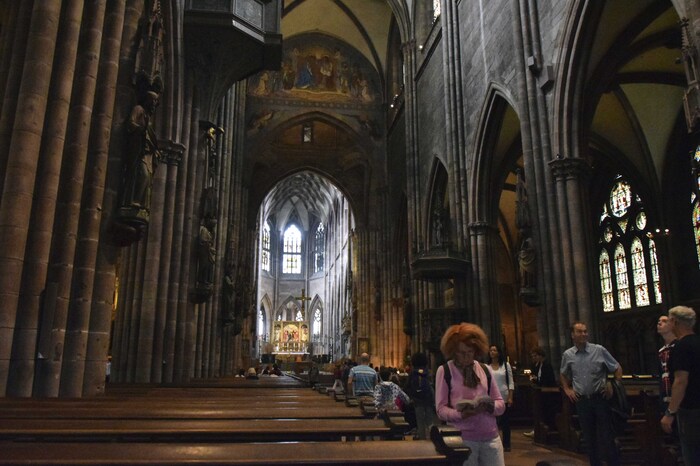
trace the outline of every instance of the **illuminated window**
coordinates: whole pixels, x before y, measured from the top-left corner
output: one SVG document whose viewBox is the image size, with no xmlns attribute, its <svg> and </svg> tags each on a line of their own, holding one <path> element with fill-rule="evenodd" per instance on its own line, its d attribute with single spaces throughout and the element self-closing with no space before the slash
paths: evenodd
<svg viewBox="0 0 700 466">
<path fill-rule="evenodd" d="M 265 323 L 264 308 L 261 307 L 258 312 L 258 335 L 260 339 L 264 339 L 266 333 L 265 330 Z"/>
<path fill-rule="evenodd" d="M 301 273 L 301 233 L 295 225 L 290 225 L 284 233 L 283 264 L 283 273 L 288 274 L 297 274 Z"/>
<path fill-rule="evenodd" d="M 656 246 L 649 225 L 649 219 L 640 198 L 634 191 L 628 182 L 618 174 L 610 190 L 608 198 L 601 210 L 599 226 L 599 274 L 602 304 L 604 312 L 644 307 L 662 303 L 662 296 Z"/>
<path fill-rule="evenodd" d="M 607 251 L 603 250 L 600 255 L 599 262 L 603 303 L 603 309 L 606 313 L 614 310 L 614 305 L 612 281 L 610 273 L 610 260 Z"/>
<path fill-rule="evenodd" d="M 441 0 L 433 0 L 433 20 L 435 23 L 441 14 Z"/>
<path fill-rule="evenodd" d="M 699 265 L 700 267 L 700 200 L 696 198 L 694 205 L 692 217 L 693 217 L 693 225 L 697 256 Z"/>
<path fill-rule="evenodd" d="M 317 340 L 320 338 L 321 328 L 321 310 L 317 308 L 314 312 L 314 314 L 312 326 L 312 334 L 315 340 Z"/>
<path fill-rule="evenodd" d="M 321 272 L 324 270 L 324 258 L 325 236 L 325 231 L 324 226 L 322 222 L 320 222 L 317 228 L 315 236 L 314 247 L 314 273 Z"/>
<path fill-rule="evenodd" d="M 693 230 L 696 247 L 696 252 L 699 268 L 700 266 L 700 146 L 698 146 L 695 151 L 691 159 L 692 172 L 694 180 L 693 192 L 691 193 L 692 219 Z"/>
<path fill-rule="evenodd" d="M 263 227 L 262 242 L 261 264 L 262 270 L 269 272 L 270 270 L 270 229 L 269 225 L 266 221 Z"/>
<path fill-rule="evenodd" d="M 632 262 L 632 273 L 634 282 L 635 298 L 638 306 L 646 306 L 650 304 L 649 293 L 647 285 L 646 266 L 645 268 L 644 252 L 640 238 L 634 238 L 632 242 L 631 258 Z"/>
</svg>

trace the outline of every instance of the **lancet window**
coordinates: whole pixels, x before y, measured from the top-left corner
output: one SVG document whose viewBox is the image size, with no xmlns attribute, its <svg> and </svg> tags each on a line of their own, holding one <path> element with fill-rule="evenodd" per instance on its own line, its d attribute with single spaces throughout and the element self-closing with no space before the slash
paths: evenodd
<svg viewBox="0 0 700 466">
<path fill-rule="evenodd" d="M 283 273 L 288 274 L 296 274 L 301 273 L 301 233 L 295 225 L 290 225 L 284 233 L 283 260 Z"/>
<path fill-rule="evenodd" d="M 261 266 L 264 271 L 270 272 L 270 228 L 268 222 L 265 222 L 263 227 L 262 240 Z"/>
<path fill-rule="evenodd" d="M 693 232 L 696 248 L 696 253 L 698 261 L 698 265 L 700 268 L 700 146 L 698 146 L 694 153 L 691 161 L 692 165 L 693 183 L 693 192 L 691 193 L 692 215 Z"/>
<path fill-rule="evenodd" d="M 315 236 L 314 245 L 314 273 L 321 272 L 324 270 L 324 259 L 325 237 L 325 230 L 323 222 L 320 222 L 318 225 Z"/>
</svg>

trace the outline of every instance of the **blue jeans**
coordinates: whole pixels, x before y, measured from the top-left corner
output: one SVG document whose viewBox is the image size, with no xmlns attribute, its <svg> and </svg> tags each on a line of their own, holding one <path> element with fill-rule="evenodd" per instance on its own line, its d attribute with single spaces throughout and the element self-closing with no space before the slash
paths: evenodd
<svg viewBox="0 0 700 466">
<path fill-rule="evenodd" d="M 589 446 L 589 460 L 591 466 L 600 466 L 602 463 L 602 459 L 607 459 L 607 466 L 616 466 L 620 464 L 619 459 L 619 453 L 615 441 L 615 435 L 612 429 L 611 418 L 611 411 L 608 401 L 601 395 L 594 395 L 590 397 L 580 397 L 576 404 L 576 409 L 583 434 Z"/>
</svg>

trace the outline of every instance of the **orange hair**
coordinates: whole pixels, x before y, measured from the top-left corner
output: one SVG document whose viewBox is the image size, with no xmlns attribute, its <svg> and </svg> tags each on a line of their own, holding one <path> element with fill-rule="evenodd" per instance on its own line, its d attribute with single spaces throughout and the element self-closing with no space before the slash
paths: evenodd
<svg viewBox="0 0 700 466">
<path fill-rule="evenodd" d="M 489 348 L 488 339 L 484 331 L 477 325 L 463 322 L 451 326 L 446 330 L 441 340 L 440 348 L 443 355 L 446 359 L 452 359 L 460 342 L 472 347 L 475 351 L 475 357 L 480 357 L 487 353 Z"/>
</svg>

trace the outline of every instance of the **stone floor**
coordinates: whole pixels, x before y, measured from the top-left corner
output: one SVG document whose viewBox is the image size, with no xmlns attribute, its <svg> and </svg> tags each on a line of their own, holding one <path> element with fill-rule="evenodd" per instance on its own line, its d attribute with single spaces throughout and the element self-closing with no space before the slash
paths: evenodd
<svg viewBox="0 0 700 466">
<path fill-rule="evenodd" d="M 511 439 L 511 451 L 505 453 L 505 462 L 506 466 L 534 466 L 541 461 L 546 461 L 553 466 L 587 466 L 589 463 L 586 456 L 550 447 L 545 447 L 534 444 L 533 440 L 523 435 L 524 432 L 530 429 L 513 429 Z"/>
</svg>

